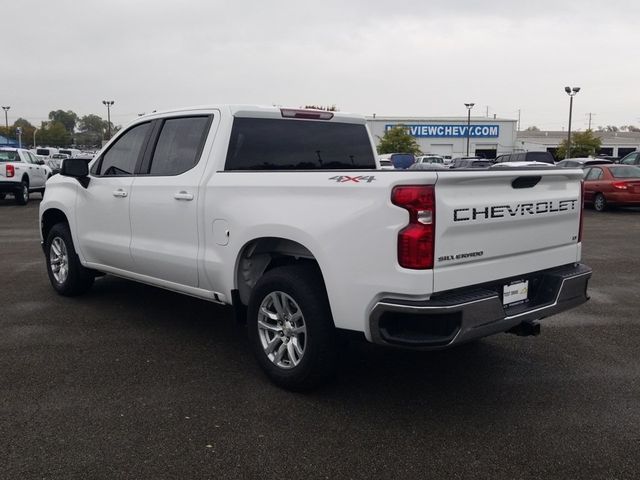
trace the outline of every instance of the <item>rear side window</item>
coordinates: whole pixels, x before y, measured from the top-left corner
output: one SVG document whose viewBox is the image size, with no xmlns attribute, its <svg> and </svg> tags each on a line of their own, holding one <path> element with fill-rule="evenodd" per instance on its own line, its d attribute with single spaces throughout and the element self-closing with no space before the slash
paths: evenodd
<svg viewBox="0 0 640 480">
<path fill-rule="evenodd" d="M 370 140 L 364 125 L 354 124 L 296 120 L 245 118 L 235 118 L 224 170 L 304 170 L 375 169 L 376 165 Z"/>
<path fill-rule="evenodd" d="M 16 151 L 0 151 L 0 162 L 20 162 L 20 160 Z"/>
<path fill-rule="evenodd" d="M 472 161 L 470 166 L 473 168 L 483 168 L 488 167 L 492 165 L 492 163 L 491 161 L 483 160 L 480 160 L 476 161 Z"/>
<path fill-rule="evenodd" d="M 48 149 L 37 149 L 36 152 L 37 155 L 48 156 L 50 155 L 50 150 Z"/>
<path fill-rule="evenodd" d="M 602 169 L 598 168 L 591 168 L 588 172 L 585 177 L 585 180 L 596 180 L 600 179 L 603 175 Z"/>
<path fill-rule="evenodd" d="M 550 152 L 528 152 L 526 155 L 526 161 L 534 161 L 555 164 L 553 157 Z"/>
<path fill-rule="evenodd" d="M 207 115 L 200 117 L 192 117 L 169 119 L 164 122 L 155 149 L 149 172 L 152 175 L 168 176 L 177 175 L 185 172 L 197 164 L 206 136 L 210 119 Z"/>
<path fill-rule="evenodd" d="M 109 149 L 102 157 L 97 174 L 105 176 L 126 176 L 133 175 L 140 154 L 145 144 L 151 123 L 143 123 L 132 128 L 122 135 Z"/>
</svg>

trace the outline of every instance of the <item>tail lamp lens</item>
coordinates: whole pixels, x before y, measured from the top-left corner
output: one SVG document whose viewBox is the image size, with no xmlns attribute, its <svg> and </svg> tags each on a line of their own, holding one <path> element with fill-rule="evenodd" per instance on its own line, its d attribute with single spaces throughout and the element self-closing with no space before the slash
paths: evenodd
<svg viewBox="0 0 640 480">
<path fill-rule="evenodd" d="M 418 186 L 398 186 L 393 189 L 391 199 L 393 204 L 405 209 L 409 212 L 409 224 L 398 233 L 398 262 L 403 268 L 414 269 L 428 269 L 433 268 L 435 235 L 435 195 L 433 186 L 416 185 Z"/>
<path fill-rule="evenodd" d="M 620 181 L 618 182 L 612 182 L 612 187 L 619 190 L 626 190 L 628 189 L 628 185 L 626 182 Z"/>
<path fill-rule="evenodd" d="M 6 177 L 9 178 L 14 177 L 15 173 L 15 167 L 12 165 L 6 165 Z"/>
</svg>

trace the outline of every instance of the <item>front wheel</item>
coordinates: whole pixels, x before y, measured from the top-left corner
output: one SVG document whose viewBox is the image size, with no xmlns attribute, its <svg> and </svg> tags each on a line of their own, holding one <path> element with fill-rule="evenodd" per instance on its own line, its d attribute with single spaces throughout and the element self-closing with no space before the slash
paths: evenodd
<svg viewBox="0 0 640 480">
<path fill-rule="evenodd" d="M 334 373 L 337 366 L 337 357 L 336 334 L 323 281 L 316 267 L 303 265 L 294 265 L 276 268 L 266 273 L 256 284 L 249 303 L 247 321 L 249 337 L 255 356 L 263 370 L 274 383 L 283 388 L 296 391 L 308 390 L 317 386 L 325 381 Z"/>
<path fill-rule="evenodd" d="M 594 209 L 599 212 L 605 211 L 607 207 L 607 203 L 605 197 L 600 193 L 599 193 L 595 196 L 594 203 Z"/>
<path fill-rule="evenodd" d="M 64 223 L 58 223 L 52 227 L 47 237 L 45 245 L 45 251 L 48 275 L 52 286 L 60 295 L 67 296 L 75 296 L 84 293 L 92 287 L 94 280 L 94 276 L 92 272 L 81 265 L 80 261 L 74 247 L 68 225 Z"/>
</svg>

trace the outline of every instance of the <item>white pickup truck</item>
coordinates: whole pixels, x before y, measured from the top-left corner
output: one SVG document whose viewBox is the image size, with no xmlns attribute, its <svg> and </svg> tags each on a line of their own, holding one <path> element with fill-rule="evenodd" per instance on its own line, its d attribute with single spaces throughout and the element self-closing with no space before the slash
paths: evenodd
<svg viewBox="0 0 640 480">
<path fill-rule="evenodd" d="M 239 106 L 220 106 L 172 111 L 143 116 L 118 133 L 91 161 L 65 159 L 60 175 L 52 176 L 40 207 L 41 236 L 52 288 L 63 295 L 78 295 L 91 287 L 97 274 L 111 274 L 234 307 L 238 318 L 246 320 L 250 342 L 260 365 L 275 383 L 289 389 L 308 389 L 329 377 L 338 364 L 340 331 L 352 331 L 377 344 L 430 350 L 444 348 L 496 333 L 537 334 L 537 320 L 584 303 L 591 270 L 580 262 L 582 218 L 581 171 L 554 167 L 440 171 L 380 170 L 364 117 L 319 111 Z"/>
<path fill-rule="evenodd" d="M 29 200 L 31 192 L 35 192 L 44 193 L 46 180 L 53 174 L 51 168 L 47 166 L 43 160 L 36 157 L 33 153 L 26 149 L 18 148 L 2 147 L 0 150 L 0 200 L 5 198 L 6 194 L 12 194 L 17 204 L 22 205 L 26 205 Z"/>
</svg>

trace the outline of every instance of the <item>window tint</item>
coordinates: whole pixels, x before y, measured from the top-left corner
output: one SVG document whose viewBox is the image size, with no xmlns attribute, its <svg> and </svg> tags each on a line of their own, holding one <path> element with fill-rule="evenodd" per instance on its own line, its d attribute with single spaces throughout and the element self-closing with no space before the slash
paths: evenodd
<svg viewBox="0 0 640 480">
<path fill-rule="evenodd" d="M 37 155 L 48 156 L 50 155 L 50 150 L 48 149 L 42 149 L 40 148 L 36 150 Z"/>
<path fill-rule="evenodd" d="M 585 178 L 585 180 L 597 180 L 601 178 L 603 174 L 602 170 L 599 168 L 591 168 L 588 172 Z"/>
<path fill-rule="evenodd" d="M 629 164 L 634 164 L 637 156 L 637 154 L 631 154 L 625 158 L 621 163 L 631 165 Z"/>
<path fill-rule="evenodd" d="M 534 161 L 548 163 L 553 164 L 555 163 L 552 155 L 548 152 L 527 152 L 526 156 L 526 160 L 530 161 Z"/>
<path fill-rule="evenodd" d="M 634 166 L 628 166 L 620 166 L 610 167 L 609 170 L 613 176 L 613 177 L 618 178 L 640 178 L 640 167 Z"/>
<path fill-rule="evenodd" d="M 150 123 L 145 123 L 134 127 L 122 135 L 109 149 L 102 157 L 101 164 L 98 174 L 106 176 L 122 176 L 133 175 L 137 161 L 147 136 L 150 127 Z"/>
<path fill-rule="evenodd" d="M 373 151 L 368 134 L 364 125 L 310 121 L 275 119 L 236 118 L 234 122 L 225 166 L 225 170 L 295 170 L 318 169 L 376 169 Z"/>
<path fill-rule="evenodd" d="M 164 122 L 155 149 L 149 173 L 153 175 L 178 175 L 192 168 L 197 163 L 206 135 L 210 117 L 205 116 L 201 117 L 193 117 L 169 119 Z"/>
<path fill-rule="evenodd" d="M 0 162 L 11 162 L 20 161 L 19 157 L 16 151 L 14 151 L 0 150 Z"/>
</svg>

